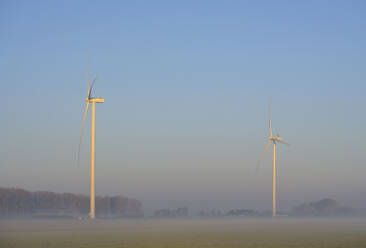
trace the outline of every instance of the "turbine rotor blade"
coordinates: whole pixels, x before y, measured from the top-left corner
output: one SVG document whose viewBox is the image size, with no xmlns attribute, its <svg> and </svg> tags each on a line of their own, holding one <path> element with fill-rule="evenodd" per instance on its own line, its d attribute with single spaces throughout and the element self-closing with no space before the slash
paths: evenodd
<svg viewBox="0 0 366 248">
<path fill-rule="evenodd" d="M 90 87 L 88 94 L 88 98 L 89 100 L 91 96 L 91 92 L 97 78 L 98 77 L 95 77 Z"/>
<path fill-rule="evenodd" d="M 88 59 L 87 74 L 87 81 L 88 91 L 87 92 L 89 96 L 90 87 L 89 72 L 90 63 L 90 59 Z"/>
<path fill-rule="evenodd" d="M 271 112 L 270 105 L 270 96 L 268 99 L 268 117 L 269 123 L 270 135 L 270 139 L 272 137 L 272 133 L 271 120 L 271 115 L 270 110 Z"/>
<path fill-rule="evenodd" d="M 77 160 L 77 164 L 79 164 L 80 158 L 80 151 L 82 140 L 83 133 L 85 125 L 85 123 L 88 111 L 89 105 L 89 101 L 87 101 L 85 110 L 82 122 L 81 132 L 80 135 L 80 139 L 78 149 Z"/>
<path fill-rule="evenodd" d="M 277 141 L 281 143 L 289 146 L 289 145 L 291 145 L 286 142 L 281 140 L 282 141 Z"/>
<path fill-rule="evenodd" d="M 260 158 L 257 163 L 256 167 L 256 171 L 258 171 L 260 163 L 264 155 L 268 149 L 270 145 L 271 141 L 270 139 L 269 139 L 266 145 L 264 150 L 261 155 Z"/>
</svg>

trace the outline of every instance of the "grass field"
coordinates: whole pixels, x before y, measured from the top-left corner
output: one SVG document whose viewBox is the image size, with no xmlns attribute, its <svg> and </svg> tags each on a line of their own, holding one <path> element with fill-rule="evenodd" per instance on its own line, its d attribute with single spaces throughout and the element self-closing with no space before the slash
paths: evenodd
<svg viewBox="0 0 366 248">
<path fill-rule="evenodd" d="M 149 248 L 156 247 L 177 248 L 190 247 L 209 248 L 221 247 L 225 248 L 238 247 L 276 247 L 280 248 L 293 247 L 335 247 L 366 248 L 366 219 L 211 219 L 204 220 L 182 219 L 170 220 L 142 219 L 140 220 L 105 220 L 87 221 L 65 220 L 0 220 L 0 247 L 16 248 L 21 247 L 33 248 L 52 247 L 81 247 L 85 248 L 92 247 Z"/>
</svg>

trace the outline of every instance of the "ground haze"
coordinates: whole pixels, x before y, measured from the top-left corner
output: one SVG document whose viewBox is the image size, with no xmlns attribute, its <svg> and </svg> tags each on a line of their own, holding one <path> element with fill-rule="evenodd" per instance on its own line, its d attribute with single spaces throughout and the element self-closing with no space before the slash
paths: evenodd
<svg viewBox="0 0 366 248">
<path fill-rule="evenodd" d="M 0 222 L 0 247 L 96 247 L 180 247 L 223 247 L 227 248 L 234 247 L 346 247 L 366 247 L 366 219 L 291 219 L 283 218 L 281 219 L 207 219 L 203 220 L 179 219 L 102 220 L 88 221 L 66 220 L 57 221 L 53 220 L 9 220 Z"/>
</svg>

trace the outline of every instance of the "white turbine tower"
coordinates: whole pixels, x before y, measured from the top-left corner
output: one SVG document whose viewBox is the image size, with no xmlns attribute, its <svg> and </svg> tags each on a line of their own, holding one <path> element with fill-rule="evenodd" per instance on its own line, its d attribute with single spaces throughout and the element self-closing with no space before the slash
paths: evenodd
<svg viewBox="0 0 366 248">
<path fill-rule="evenodd" d="M 260 158 L 257 164 L 257 170 L 261 160 L 268 149 L 271 143 L 273 144 L 273 197 L 272 216 L 276 216 L 277 215 L 276 206 L 276 144 L 277 142 L 282 143 L 288 145 L 288 143 L 284 142 L 280 136 L 279 135 L 275 136 L 272 135 L 271 119 L 270 112 L 270 100 L 269 98 L 268 107 L 268 113 L 269 123 L 270 135 L 267 143 L 263 152 L 262 153 Z"/>
<path fill-rule="evenodd" d="M 91 158 L 90 189 L 90 210 L 89 217 L 92 219 L 96 218 L 95 217 L 95 107 L 96 103 L 104 103 L 104 98 L 99 97 L 95 98 L 91 96 L 93 86 L 94 86 L 96 79 L 96 77 L 92 82 L 90 86 L 90 83 L 88 73 L 87 74 L 87 82 L 88 88 L 87 97 L 85 98 L 86 102 L 86 106 L 82 123 L 80 138 L 79 148 L 78 153 L 78 160 L 79 162 L 80 154 L 80 148 L 87 115 L 90 103 L 92 104 L 92 108 L 91 129 Z"/>
</svg>

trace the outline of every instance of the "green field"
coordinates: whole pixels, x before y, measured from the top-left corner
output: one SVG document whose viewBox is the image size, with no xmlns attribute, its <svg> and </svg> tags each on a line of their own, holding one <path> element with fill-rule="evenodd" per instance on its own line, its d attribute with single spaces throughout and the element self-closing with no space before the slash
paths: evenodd
<svg viewBox="0 0 366 248">
<path fill-rule="evenodd" d="M 104 220 L 88 221 L 66 220 L 0 220 L 0 247 L 14 248 L 19 247 L 35 248 L 50 247 L 107 247 L 129 247 L 140 248 L 164 247 L 169 248 L 198 247 L 202 248 L 217 247 L 229 248 L 234 247 L 276 247 L 280 248 L 293 247 L 339 247 L 366 248 L 366 219 L 283 219 L 216 219 L 204 220 L 182 219 L 162 220 L 152 219 L 130 220 Z"/>
</svg>

